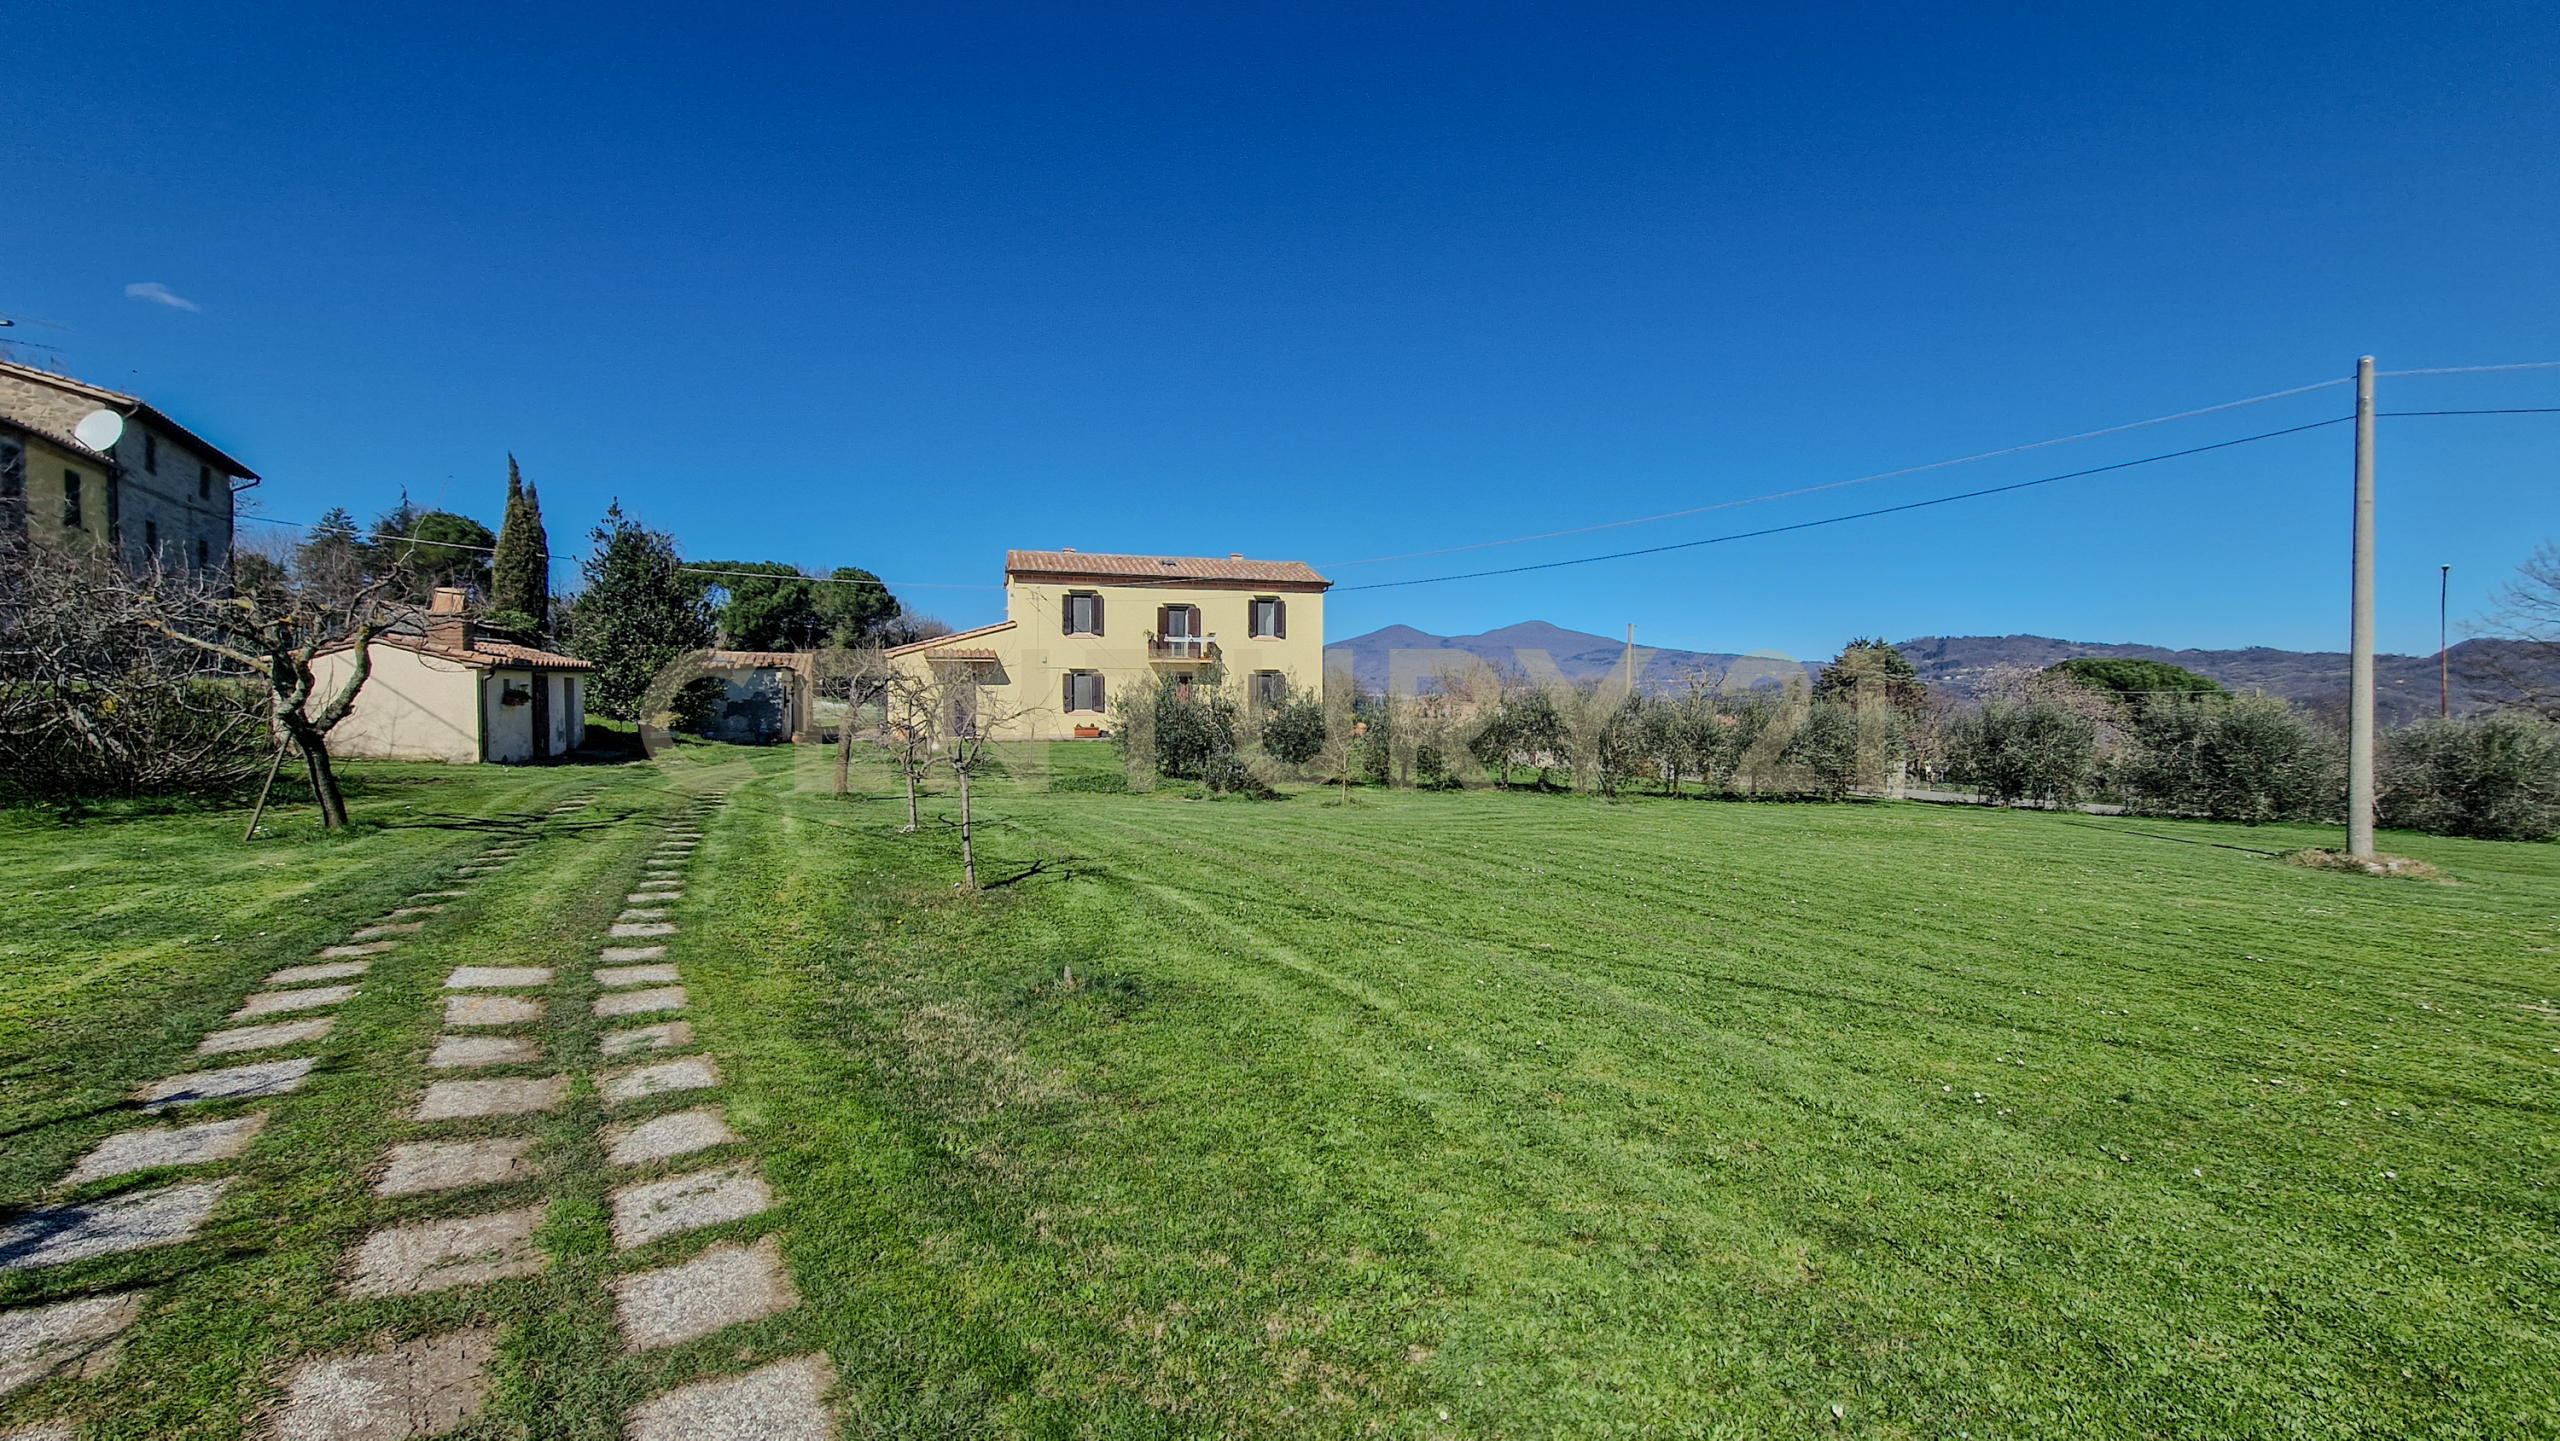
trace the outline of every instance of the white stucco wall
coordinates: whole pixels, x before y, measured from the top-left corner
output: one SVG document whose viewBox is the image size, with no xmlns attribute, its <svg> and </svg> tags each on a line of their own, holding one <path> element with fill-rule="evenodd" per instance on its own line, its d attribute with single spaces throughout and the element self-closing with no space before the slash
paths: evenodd
<svg viewBox="0 0 2560 1441">
<path fill-rule="evenodd" d="M 328 736 L 331 753 L 350 757 L 475 762 L 480 759 L 477 673 L 470 667 L 378 642 L 372 646 L 372 671 L 351 712 Z M 313 664 L 321 700 L 334 695 L 354 663 L 352 651 L 318 657 Z"/>
<path fill-rule="evenodd" d="M 486 738 L 483 760 L 498 763 L 521 763 L 534 759 L 531 701 L 532 672 L 522 669 L 503 669 L 490 672 L 482 687 L 483 732 Z M 507 705 L 503 697 L 511 690 L 528 698 L 517 704 Z"/>
</svg>

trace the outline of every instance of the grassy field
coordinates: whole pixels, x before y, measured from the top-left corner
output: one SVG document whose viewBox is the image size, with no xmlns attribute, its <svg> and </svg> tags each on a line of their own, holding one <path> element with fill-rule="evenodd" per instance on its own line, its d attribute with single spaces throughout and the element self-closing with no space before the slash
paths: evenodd
<svg viewBox="0 0 2560 1441">
<path fill-rule="evenodd" d="M 750 1346 L 825 1345 L 850 1436 L 2507 1436 L 2560 1433 L 2560 1236 L 2551 1184 L 2560 1135 L 2560 849 L 2389 837 L 2459 882 L 2380 881 L 2284 866 L 2251 851 L 2335 841 L 2331 834 L 1891 805 L 1815 806 L 1368 792 L 1260 804 L 1044 791 L 1043 774 L 1099 763 L 1100 747 L 1053 747 L 986 798 L 989 893 L 964 897 L 948 829 L 907 836 L 879 771 L 838 798 L 815 751 L 718 752 L 616 771 L 599 809 L 639 813 L 714 782 L 735 787 L 697 862 L 685 962 L 730 1108 L 785 1202 L 774 1218 L 807 1307 Z M 0 858 L 34 883 L 0 900 L 7 1201 L 27 1200 L 90 1141 L 119 1086 L 166 1069 L 250 979 L 329 925 L 427 881 L 472 828 L 536 810 L 579 772 L 480 773 L 403 795 L 409 773 L 368 768 L 360 816 L 433 820 L 240 852 L 209 818 L 0 822 Z M 0 1421 L 140 1399 L 210 1420 L 96 1433 L 240 1435 L 287 1355 L 426 1320 L 320 1304 L 388 1108 L 351 1059 L 343 1085 L 313 1088 L 243 1162 L 276 1222 L 231 1207 L 214 1243 L 138 1255 L 189 1302 L 145 1325 L 108 1382 L 46 1383 Z M 509 1327 L 502 1404 L 468 1435 L 607 1435 L 628 1398 L 677 1374 L 619 1364 L 594 1338 L 602 1263 L 563 1265 L 478 1303 Z M 624 853 L 600 842 L 537 846 L 446 945 L 527 953 L 581 925 Z M 595 1249 L 592 1162 L 562 1139 L 553 1241 L 570 1259 Z M 384 1045 L 420 1046 L 433 1018 L 417 996 L 382 1009 Z M 97 1281 L 7 1277 L 0 1302 Z M 271 955 L 203 944 L 263 927 Z"/>
</svg>

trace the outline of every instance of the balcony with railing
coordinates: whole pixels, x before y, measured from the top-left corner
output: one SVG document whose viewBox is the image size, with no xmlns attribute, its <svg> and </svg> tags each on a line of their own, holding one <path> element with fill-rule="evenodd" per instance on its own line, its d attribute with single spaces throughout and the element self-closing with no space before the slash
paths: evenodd
<svg viewBox="0 0 2560 1441">
<path fill-rule="evenodd" d="M 1205 663 L 1216 659 L 1218 653 L 1215 637 L 1171 637 L 1149 634 L 1147 641 L 1149 659 L 1153 662 L 1190 663 Z"/>
</svg>

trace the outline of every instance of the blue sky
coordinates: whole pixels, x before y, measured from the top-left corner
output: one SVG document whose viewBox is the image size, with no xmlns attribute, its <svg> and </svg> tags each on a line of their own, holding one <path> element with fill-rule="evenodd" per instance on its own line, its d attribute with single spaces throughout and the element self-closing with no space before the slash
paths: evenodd
<svg viewBox="0 0 2560 1441">
<path fill-rule="evenodd" d="M 2344 390 L 1789 502 L 1421 561 L 1338 564 L 1716 503 L 2125 422 L 2343 375 L 2363 351 L 2391 369 L 2559 359 L 2560 9 L 2515 5 L 2020 7 L 530 7 L 44 6 L 11 13 L 14 105 L 0 160 L 19 219 L 0 231 L 0 310 L 70 326 L 11 333 L 58 346 L 74 374 L 145 393 L 263 471 L 268 514 L 303 521 L 336 503 L 370 516 L 400 492 L 495 521 L 508 451 L 541 488 L 556 551 L 571 554 L 609 499 L 680 536 L 690 556 L 869 566 L 954 624 L 996 619 L 1007 546 L 1298 556 L 1330 568 L 1338 637 L 1397 621 L 1448 633 L 1534 619 L 1683 646 L 1824 653 L 1852 634 L 2022 632 L 2179 645 L 2343 646 L 2348 454 L 2344 427 L 1898 518 L 1532 575 L 1359 592 L 1348 586 L 1700 538 L 2007 482 L 2344 414 Z M 2560 523 L 2560 416 L 2385 422 L 2381 598 L 2386 648 L 2433 649 L 2436 565 L 2454 563 L 2458 617 Z M 2385 409 L 2560 404 L 2560 371 L 2387 382 Z"/>
</svg>

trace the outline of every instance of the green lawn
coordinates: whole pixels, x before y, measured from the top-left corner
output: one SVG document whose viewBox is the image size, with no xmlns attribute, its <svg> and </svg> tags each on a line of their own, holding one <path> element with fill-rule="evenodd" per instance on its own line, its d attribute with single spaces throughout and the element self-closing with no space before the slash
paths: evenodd
<svg viewBox="0 0 2560 1441">
<path fill-rule="evenodd" d="M 818 750 L 700 751 L 611 772 L 591 836 L 551 836 L 391 973 L 358 1032 L 406 1059 L 432 1035 L 434 977 L 455 957 L 583 955 L 642 843 L 610 816 L 672 810 L 684 792 L 734 785 L 697 862 L 681 956 L 730 1112 L 784 1201 L 773 1217 L 806 1305 L 745 1337 L 756 1355 L 822 1344 L 836 1360 L 846 1436 L 2510 1436 L 2560 1431 L 2560 1278 L 2551 1167 L 2560 1144 L 2560 848 L 2388 838 L 2460 882 L 2381 881 L 2285 866 L 2243 850 L 2335 842 L 2332 834 L 1943 809 L 1372 792 L 1251 804 L 1044 790 L 1108 755 L 1091 745 L 1021 755 L 984 801 L 983 874 L 1019 882 L 966 897 L 947 828 L 903 837 L 888 775 L 866 764 L 845 799 Z M 604 772 L 360 769 L 365 834 L 236 846 L 237 817 L 0 821 L 0 858 L 31 883 L 0 898 L 6 1203 L 29 1200 L 104 1130 L 123 1086 L 168 1071 L 258 973 L 430 881 L 498 817 L 526 817 Z M 212 1239 L 62 1277 L 0 1272 L 0 1304 L 147 1276 L 175 1297 L 103 1381 L 48 1383 L 0 1404 L 0 1425 L 62 1414 L 152 1416 L 95 1435 L 241 1435 L 291 1355 L 490 1313 L 508 1327 L 498 1402 L 467 1436 L 607 1436 L 630 1399 L 734 1356 L 617 1362 L 605 1334 L 592 1109 L 562 1116 L 552 1172 L 554 1271 L 473 1297 L 353 1308 L 326 1300 L 330 1266 L 380 1207 L 361 1185 L 408 1081 L 354 1047 L 335 1078 L 282 1105 Z"/>
</svg>

